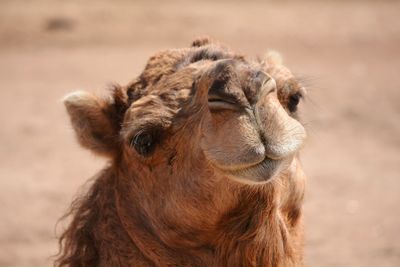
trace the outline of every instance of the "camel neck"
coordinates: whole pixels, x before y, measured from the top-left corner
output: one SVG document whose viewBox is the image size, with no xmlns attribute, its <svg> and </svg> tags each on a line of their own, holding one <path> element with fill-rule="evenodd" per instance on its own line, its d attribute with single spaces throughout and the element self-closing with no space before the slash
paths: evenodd
<svg viewBox="0 0 400 267">
<path fill-rule="evenodd" d="M 290 254 L 291 250 L 287 242 L 290 237 L 284 221 L 278 209 L 276 186 L 272 183 L 260 186 L 239 186 L 234 182 L 224 181 L 215 182 L 213 191 L 209 187 L 195 186 L 196 182 L 186 183 L 186 192 L 174 192 L 178 183 L 168 186 L 164 184 L 153 188 L 140 188 L 144 184 L 134 180 L 143 178 L 119 175 L 115 192 L 116 205 L 121 224 L 135 245 L 146 258 L 150 259 L 157 265 L 163 266 L 166 258 L 181 265 L 204 266 L 236 266 L 232 263 L 256 257 L 263 262 L 268 260 L 271 266 L 276 266 L 280 259 Z M 196 187 L 197 192 L 193 190 L 192 186 Z M 147 186 L 152 181 L 147 181 Z M 248 266 L 253 265 L 249 261 Z"/>
</svg>

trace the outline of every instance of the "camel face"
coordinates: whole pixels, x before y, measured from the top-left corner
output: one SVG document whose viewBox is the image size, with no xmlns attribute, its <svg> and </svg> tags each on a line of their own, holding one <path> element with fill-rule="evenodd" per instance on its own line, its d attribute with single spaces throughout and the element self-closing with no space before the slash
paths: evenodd
<svg viewBox="0 0 400 267">
<path fill-rule="evenodd" d="M 258 183 L 268 181 L 282 170 L 287 168 L 302 145 L 306 136 L 304 128 L 296 119 L 296 111 L 302 92 L 289 70 L 278 63 L 268 59 L 264 62 L 247 61 L 242 57 L 217 46 L 208 46 L 198 48 L 171 50 L 157 54 L 150 59 L 142 75 L 129 86 L 116 88 L 111 99 L 100 99 L 88 93 L 82 92 L 68 95 L 65 102 L 80 143 L 84 146 L 98 153 L 113 157 L 121 155 L 128 164 L 139 166 L 150 166 L 152 170 L 158 170 L 160 174 L 173 173 L 170 169 L 177 158 L 180 165 L 185 166 L 189 170 L 179 169 L 184 174 L 193 168 L 204 169 L 218 177 L 224 176 L 247 183 Z"/>
<path fill-rule="evenodd" d="M 303 126 L 291 116 L 290 111 L 282 105 L 278 98 L 278 90 L 275 80 L 258 65 L 231 60 L 220 60 L 205 75 L 206 77 L 202 79 L 204 90 L 208 90 L 207 100 L 208 108 L 203 120 L 202 129 L 201 147 L 207 159 L 216 170 L 232 178 L 247 182 L 263 182 L 268 180 L 291 162 L 293 157 L 300 148 L 306 136 Z"/>
</svg>

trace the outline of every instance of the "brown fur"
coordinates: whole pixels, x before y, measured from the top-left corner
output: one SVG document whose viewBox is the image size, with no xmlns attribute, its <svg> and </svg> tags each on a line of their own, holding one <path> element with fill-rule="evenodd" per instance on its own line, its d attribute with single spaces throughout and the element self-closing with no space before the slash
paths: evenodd
<svg viewBox="0 0 400 267">
<path fill-rule="evenodd" d="M 233 172 L 225 173 L 224 168 L 242 168 L 245 159 L 258 157 L 250 148 L 270 138 L 270 142 L 283 135 L 289 140 L 290 134 L 280 123 L 273 127 L 274 134 L 267 133 L 263 128 L 254 132 L 249 127 L 267 122 L 256 123 L 238 111 L 221 110 L 211 114 L 207 107 L 207 92 L 218 77 L 227 78 L 232 95 L 236 94 L 238 103 L 248 103 L 264 101 L 258 92 L 260 85 L 252 83 L 254 71 L 261 68 L 275 78 L 279 93 L 265 97 L 265 103 L 279 103 L 282 115 L 288 125 L 297 126 L 296 122 L 283 111 L 289 94 L 300 88 L 298 84 L 287 92 L 287 81 L 295 81 L 289 74 L 281 75 L 283 66 L 269 62 L 252 62 L 207 39 L 202 38 L 194 41 L 191 48 L 161 52 L 151 58 L 142 74 L 126 87 L 115 87 L 111 99 L 99 99 L 87 93 L 79 93 L 66 98 L 65 102 L 80 143 L 95 152 L 110 158 L 110 165 L 99 173 L 87 194 L 73 203 L 71 211 L 65 216 L 72 216 L 72 221 L 60 239 L 60 254 L 55 266 L 292 266 L 302 266 L 302 235 L 301 210 L 305 178 L 296 156 L 298 148 L 286 157 L 278 171 L 264 182 L 236 179 Z M 130 146 L 142 132 L 149 133 L 155 146 L 142 155 Z M 224 135 L 225 140 L 217 141 L 221 125 L 226 125 L 227 130 L 244 134 Z M 231 157 L 230 164 L 222 162 L 218 155 L 225 152 Z M 238 120 L 244 123 L 238 128 Z M 219 154 L 213 154 L 215 148 Z"/>
</svg>

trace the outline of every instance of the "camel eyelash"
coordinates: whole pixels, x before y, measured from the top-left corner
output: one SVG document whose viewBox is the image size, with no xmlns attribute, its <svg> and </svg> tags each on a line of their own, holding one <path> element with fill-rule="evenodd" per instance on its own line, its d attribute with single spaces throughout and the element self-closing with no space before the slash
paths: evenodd
<svg viewBox="0 0 400 267">
<path fill-rule="evenodd" d="M 223 100 L 209 100 L 209 106 L 212 111 L 229 110 L 237 110 L 237 107 L 235 103 L 228 102 Z"/>
<path fill-rule="evenodd" d="M 226 109 L 235 110 L 239 107 L 237 107 L 238 104 L 236 100 L 231 97 L 223 97 L 216 95 L 210 95 L 208 99 L 209 107 L 214 110 L 219 110 Z"/>
</svg>

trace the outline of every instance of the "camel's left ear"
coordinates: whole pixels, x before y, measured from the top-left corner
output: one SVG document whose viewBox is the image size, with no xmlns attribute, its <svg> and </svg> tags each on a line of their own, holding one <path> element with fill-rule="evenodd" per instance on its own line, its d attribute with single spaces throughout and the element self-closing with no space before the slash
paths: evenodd
<svg viewBox="0 0 400 267">
<path fill-rule="evenodd" d="M 112 113 L 112 100 L 101 99 L 85 91 L 76 91 L 66 96 L 63 101 L 69 115 L 78 140 L 83 147 L 87 148 L 96 153 L 107 156 L 111 156 L 117 148 L 117 139 L 118 134 L 115 128 L 115 124 L 112 120 L 115 118 Z"/>
<path fill-rule="evenodd" d="M 271 66 L 282 65 L 283 63 L 283 59 L 280 53 L 276 51 L 272 50 L 269 50 L 265 55 L 263 61 L 267 66 Z"/>
</svg>

